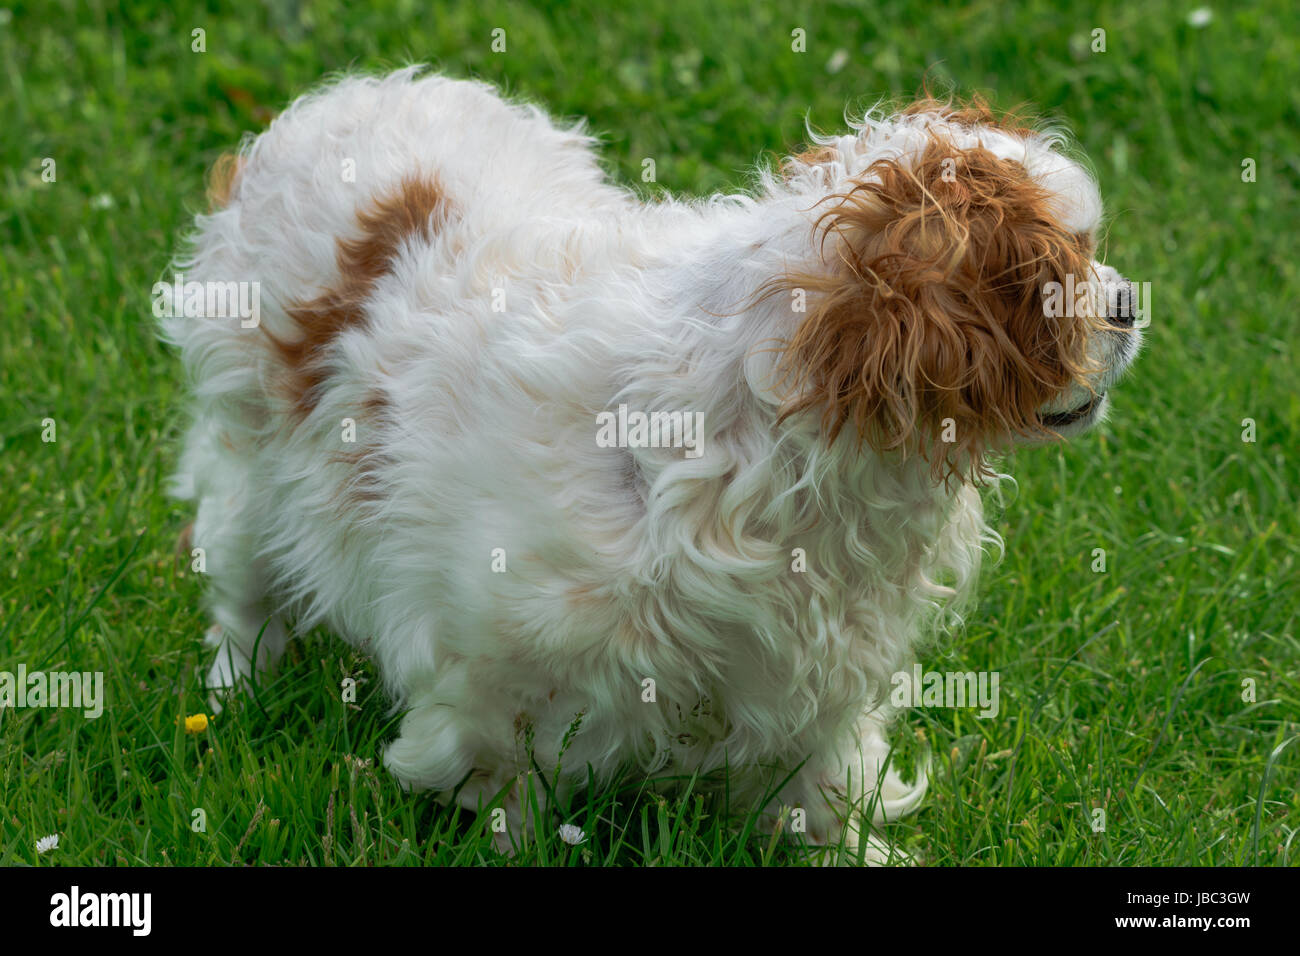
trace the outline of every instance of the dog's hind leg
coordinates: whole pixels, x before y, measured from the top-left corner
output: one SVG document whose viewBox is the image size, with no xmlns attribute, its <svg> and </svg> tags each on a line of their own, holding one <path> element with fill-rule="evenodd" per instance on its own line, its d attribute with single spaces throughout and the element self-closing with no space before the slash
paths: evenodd
<svg viewBox="0 0 1300 956">
<path fill-rule="evenodd" d="M 282 655 L 288 636 L 283 620 L 270 603 L 266 591 L 269 574 L 258 552 L 258 531 L 262 518 L 257 512 L 258 499 L 250 483 L 246 465 L 222 445 L 219 434 L 204 434 L 202 422 L 196 423 L 180 478 L 199 500 L 190 540 L 192 565 L 208 578 L 207 601 L 213 622 L 204 642 L 217 651 L 205 679 L 213 712 L 221 711 L 221 698 L 270 669 Z"/>
</svg>

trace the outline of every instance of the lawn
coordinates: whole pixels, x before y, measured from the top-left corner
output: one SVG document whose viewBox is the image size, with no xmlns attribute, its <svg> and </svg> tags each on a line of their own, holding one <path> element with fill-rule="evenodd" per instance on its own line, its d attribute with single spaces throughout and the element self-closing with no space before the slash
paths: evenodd
<svg viewBox="0 0 1300 956">
<path fill-rule="evenodd" d="M 949 9 L 916 3 L 639 2 L 302 4 L 275 0 L 220 13 L 187 2 L 43 3 L 0 9 L 0 224 L 0 669 L 103 671 L 107 705 L 98 720 L 56 709 L 0 709 L 0 864 L 393 864 L 501 862 L 472 816 L 402 792 L 378 760 L 396 725 L 368 664 L 325 632 L 293 645 L 276 677 L 249 703 L 188 734 L 179 719 L 203 711 L 202 582 L 176 554 L 177 535 L 191 516 L 163 493 L 185 421 L 178 360 L 154 338 L 149 298 L 188 219 L 204 206 L 204 173 L 217 156 L 328 72 L 427 62 L 455 76 L 479 76 L 565 116 L 586 116 L 603 141 L 610 176 L 652 198 L 744 188 L 751 170 L 803 141 L 805 119 L 824 130 L 841 126 L 844 110 L 931 84 L 983 92 L 1005 107 L 1028 101 L 1067 124 L 1092 160 L 1109 207 L 1106 259 L 1153 291 L 1146 350 L 1116 398 L 1110 423 L 1068 446 L 1022 449 L 1008 465 L 1018 484 L 998 508 L 1007 556 L 985 570 L 979 603 L 925 666 L 1000 673 L 1001 713 L 988 720 L 962 710 L 916 709 L 896 732 L 902 760 L 933 751 L 932 790 L 920 813 L 890 827 L 890 837 L 929 865 L 1296 865 L 1300 848 L 1300 692 L 1300 389 L 1297 228 L 1300 152 L 1300 14 L 1291 0 L 1215 6 L 1207 23 L 1185 3 L 978 2 Z M 739 809 L 695 794 L 669 801 L 629 785 L 586 793 L 548 817 L 515 863 L 791 864 L 803 859 L 794 847 L 753 834 Z M 558 824 L 578 824 L 589 838 L 576 848 L 557 839 Z M 356 704 L 340 701 L 340 680 L 361 678 Z M 654 158 L 657 182 L 642 183 L 643 159 Z M 59 847 L 38 855 L 36 840 L 53 833 Z M 505 29 L 505 52 L 491 49 L 496 28 Z"/>
</svg>

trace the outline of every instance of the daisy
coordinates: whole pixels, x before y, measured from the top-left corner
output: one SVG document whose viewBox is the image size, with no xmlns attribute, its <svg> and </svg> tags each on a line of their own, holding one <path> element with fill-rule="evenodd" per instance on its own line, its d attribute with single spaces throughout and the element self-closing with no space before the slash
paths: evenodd
<svg viewBox="0 0 1300 956">
<path fill-rule="evenodd" d="M 559 827 L 559 837 L 566 843 L 570 845 L 578 845 L 582 843 L 586 840 L 586 835 L 579 827 L 571 824 L 564 824 Z"/>
</svg>

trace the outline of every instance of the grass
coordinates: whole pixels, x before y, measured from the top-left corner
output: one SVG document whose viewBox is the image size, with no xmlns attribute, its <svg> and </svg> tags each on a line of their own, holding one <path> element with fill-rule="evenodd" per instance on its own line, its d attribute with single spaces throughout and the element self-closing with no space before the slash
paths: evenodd
<svg viewBox="0 0 1300 956">
<path fill-rule="evenodd" d="M 935 753 L 931 794 L 920 813 L 892 828 L 891 837 L 932 865 L 1295 865 L 1300 824 L 1300 696 L 1300 384 L 1296 215 L 1300 165 L 1300 31 L 1292 2 L 1217 6 L 1208 27 L 1188 24 L 1189 4 L 975 3 L 943 11 L 893 0 L 867 4 L 635 3 L 616 13 L 597 0 L 529 7 L 512 3 L 256 4 L 235 15 L 184 2 L 43 3 L 0 11 L 0 153 L 0 668 L 103 670 L 109 706 L 97 721 L 59 710 L 0 710 L 0 864 L 473 863 L 500 861 L 468 816 L 401 792 L 376 759 L 395 726 L 367 663 L 324 633 L 295 646 L 256 701 L 190 736 L 177 719 L 201 710 L 201 584 L 174 555 L 175 538 L 189 517 L 161 492 L 177 452 L 184 387 L 176 360 L 153 339 L 148 297 L 186 220 L 202 206 L 203 173 L 218 154 L 329 70 L 428 61 L 455 75 L 478 75 L 564 115 L 585 115 L 604 137 L 611 176 L 649 194 L 738 188 L 752 164 L 802 140 L 804 116 L 823 129 L 839 126 L 845 105 L 916 90 L 923 76 L 1012 105 L 1027 99 L 1069 123 L 1094 162 L 1112 217 L 1106 246 L 1111 263 L 1152 286 L 1154 309 L 1146 353 L 1116 398 L 1111 424 L 1067 447 L 1021 450 L 1011 466 L 1019 487 L 999 518 L 1008 556 L 985 573 L 979 606 L 927 667 L 1000 672 L 1003 708 L 995 720 L 959 710 L 914 710 L 897 733 L 903 760 L 927 746 Z M 722 802 L 694 794 L 667 800 L 629 786 L 585 793 L 544 822 L 516 863 L 798 863 L 794 848 L 728 825 Z M 580 824 L 591 839 L 571 848 L 555 836 L 560 822 Z M 356 705 L 338 700 L 343 676 L 362 679 Z M 642 158 L 656 159 L 658 183 L 640 183 Z M 490 51 L 494 27 L 507 29 L 507 53 Z M 38 857 L 36 839 L 55 832 L 59 848 Z M 792 29 L 806 30 L 807 53 L 791 52 Z M 1090 50 L 1095 27 L 1106 29 L 1106 53 Z M 205 30 L 206 53 L 192 53 L 192 30 Z M 826 67 L 841 48 L 849 59 L 837 73 Z M 41 440 L 50 417 L 57 441 Z"/>
</svg>

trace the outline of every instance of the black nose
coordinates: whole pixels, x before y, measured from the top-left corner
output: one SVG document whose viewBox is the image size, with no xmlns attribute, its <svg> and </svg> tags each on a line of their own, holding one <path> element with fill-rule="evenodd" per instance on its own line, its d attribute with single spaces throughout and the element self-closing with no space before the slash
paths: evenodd
<svg viewBox="0 0 1300 956">
<path fill-rule="evenodd" d="M 1135 304 L 1131 285 L 1126 282 L 1113 288 L 1110 293 L 1108 305 L 1108 320 L 1114 325 L 1120 328 L 1128 329 L 1133 328 Z"/>
</svg>

